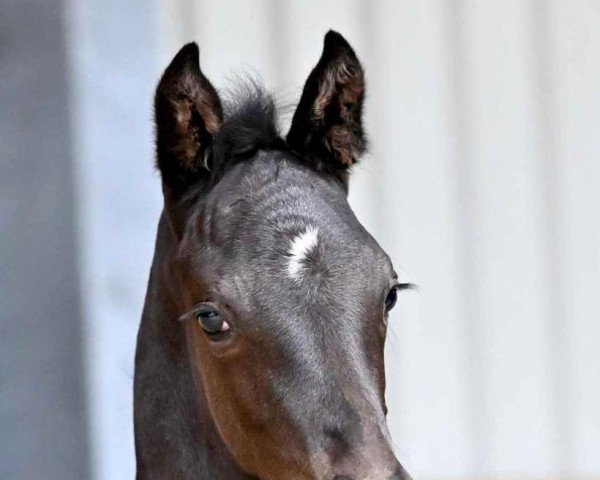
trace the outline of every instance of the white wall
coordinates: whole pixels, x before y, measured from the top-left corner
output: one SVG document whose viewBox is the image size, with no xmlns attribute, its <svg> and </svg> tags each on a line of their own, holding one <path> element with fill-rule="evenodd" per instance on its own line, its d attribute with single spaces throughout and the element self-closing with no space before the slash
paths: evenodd
<svg viewBox="0 0 600 480">
<path fill-rule="evenodd" d="M 284 104 L 296 100 L 304 80 L 318 58 L 323 35 L 330 27 L 341 31 L 356 48 L 368 75 L 367 127 L 371 135 L 372 152 L 355 171 L 350 199 L 358 214 L 409 279 L 420 286 L 418 292 L 403 295 L 393 317 L 388 356 L 390 423 L 399 455 L 415 478 L 547 478 L 578 479 L 600 476 L 600 180 L 600 5 L 592 0 L 502 1 L 433 0 L 391 1 L 230 1 L 164 0 L 142 14 L 117 2 L 103 3 L 102 15 L 126 15 L 121 34 L 135 42 L 133 50 L 116 51 L 86 29 L 99 19 L 89 12 L 73 17 L 87 69 L 76 63 L 81 166 L 82 224 L 88 294 L 91 394 L 98 479 L 131 478 L 133 469 L 129 403 L 133 341 L 151 255 L 160 186 L 147 167 L 151 163 L 150 106 L 152 80 L 184 41 L 199 41 L 203 69 L 217 86 L 226 86 L 231 73 L 249 68 L 258 71 Z M 133 99 L 119 97 L 119 88 L 97 91 L 101 70 L 92 59 L 134 61 L 139 76 Z M 85 104 L 101 102 L 103 118 L 126 116 L 109 130 L 100 129 Z M 124 136 L 130 127 L 136 147 L 124 153 L 110 147 L 110 159 L 100 154 Z M 136 78 L 119 78 L 120 61 L 110 67 L 113 77 L 126 84 Z M 124 177 L 113 176 L 114 163 L 124 170 Z M 132 35 L 127 22 L 139 26 Z"/>
<path fill-rule="evenodd" d="M 69 0 L 66 5 L 67 44 L 70 51 L 72 125 L 76 166 L 77 208 L 79 219 L 80 257 L 86 360 L 93 479 L 102 480 L 134 479 L 135 463 L 133 447 L 132 386 L 135 341 L 152 257 L 158 216 L 162 205 L 160 182 L 153 168 L 152 102 L 154 85 L 161 71 L 157 61 L 158 10 L 155 1 L 137 0 L 124 2 L 120 0 Z"/>
</svg>

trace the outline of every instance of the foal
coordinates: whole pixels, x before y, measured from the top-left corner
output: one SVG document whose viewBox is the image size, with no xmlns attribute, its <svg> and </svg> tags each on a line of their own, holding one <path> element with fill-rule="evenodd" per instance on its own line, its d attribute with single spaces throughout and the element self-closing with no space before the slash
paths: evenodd
<svg viewBox="0 0 600 480">
<path fill-rule="evenodd" d="M 387 255 L 358 222 L 346 201 L 348 171 L 366 149 L 361 117 L 364 94 L 364 72 L 354 52 L 340 34 L 330 31 L 325 37 L 322 57 L 308 78 L 285 141 L 277 132 L 275 107 L 270 97 L 255 86 L 225 105 L 199 68 L 198 47 L 193 43 L 183 47 L 163 74 L 155 95 L 157 161 L 162 179 L 164 204 L 137 345 L 135 379 L 135 436 L 138 480 L 294 480 L 313 479 L 380 480 L 409 478 L 393 455 L 386 424 L 385 385 L 383 353 L 388 312 L 394 305 L 400 285 Z"/>
</svg>

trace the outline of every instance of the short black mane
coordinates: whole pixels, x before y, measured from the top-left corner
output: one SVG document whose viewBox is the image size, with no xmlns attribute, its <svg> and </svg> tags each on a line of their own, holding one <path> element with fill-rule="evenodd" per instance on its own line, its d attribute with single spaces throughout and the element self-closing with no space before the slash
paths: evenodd
<svg viewBox="0 0 600 480">
<path fill-rule="evenodd" d="M 238 162 L 252 158 L 260 150 L 281 150 L 286 149 L 286 144 L 279 132 L 277 115 L 278 111 L 276 103 L 272 95 L 266 91 L 259 82 L 254 79 L 247 79 L 237 85 L 234 90 L 227 93 L 224 105 L 224 121 L 218 133 L 215 137 L 207 164 L 211 172 L 211 180 L 217 181 L 229 167 Z"/>
</svg>

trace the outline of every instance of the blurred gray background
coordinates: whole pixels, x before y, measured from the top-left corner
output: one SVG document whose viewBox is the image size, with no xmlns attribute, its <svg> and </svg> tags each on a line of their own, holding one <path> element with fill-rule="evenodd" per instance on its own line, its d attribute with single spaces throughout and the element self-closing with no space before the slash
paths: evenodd
<svg viewBox="0 0 600 480">
<path fill-rule="evenodd" d="M 153 170 L 152 94 L 161 71 L 184 41 L 199 41 L 203 70 L 221 89 L 231 86 L 236 73 L 258 72 L 283 105 L 294 102 L 320 53 L 324 33 L 332 27 L 346 36 L 364 63 L 368 78 L 367 125 L 373 147 L 353 176 L 350 198 L 357 214 L 390 254 L 405 278 L 420 285 L 419 291 L 403 294 L 391 320 L 392 332 L 387 350 L 389 421 L 399 456 L 416 479 L 600 479 L 600 2 L 593 0 L 381 0 L 377 1 L 205 0 L 0 0 L 0 480 L 109 480 L 134 478 L 132 411 L 133 352 L 161 203 L 159 178 Z M 292 111 L 286 110 L 281 123 L 285 130 Z"/>
</svg>

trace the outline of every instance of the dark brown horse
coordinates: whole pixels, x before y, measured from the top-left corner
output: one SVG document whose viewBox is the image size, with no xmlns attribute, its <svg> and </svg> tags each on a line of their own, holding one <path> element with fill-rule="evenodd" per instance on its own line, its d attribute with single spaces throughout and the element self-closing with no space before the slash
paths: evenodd
<svg viewBox="0 0 600 480">
<path fill-rule="evenodd" d="M 277 132 L 275 107 L 271 98 L 255 85 L 246 86 L 225 104 L 199 68 L 198 49 L 194 43 L 184 46 L 166 70 L 158 86 L 155 99 L 157 159 L 164 195 L 164 209 L 159 223 L 155 253 L 137 345 L 135 380 L 135 432 L 138 480 L 260 479 L 265 480 L 337 479 L 380 480 L 409 478 L 393 454 L 386 423 L 384 353 L 388 314 L 401 288 L 387 255 L 356 219 L 346 200 L 349 169 L 366 149 L 361 117 L 364 94 L 364 72 L 354 52 L 341 35 L 330 31 L 325 37 L 323 55 L 308 78 L 286 139 Z"/>
</svg>

